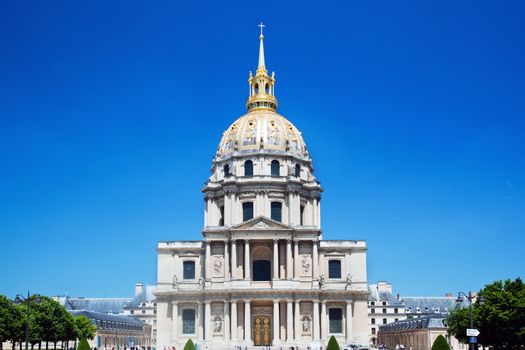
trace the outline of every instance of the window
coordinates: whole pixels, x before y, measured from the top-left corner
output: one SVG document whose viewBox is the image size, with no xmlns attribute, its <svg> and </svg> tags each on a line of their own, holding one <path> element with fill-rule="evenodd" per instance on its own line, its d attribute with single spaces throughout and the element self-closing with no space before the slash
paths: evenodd
<svg viewBox="0 0 525 350">
<path fill-rule="evenodd" d="M 396 322 L 400 319 L 397 318 L 395 318 L 394 322 Z"/>
<path fill-rule="evenodd" d="M 374 304 L 375 306 L 375 302 L 372 301 L 370 304 L 373 306 Z"/>
<path fill-rule="evenodd" d="M 244 164 L 244 174 L 246 177 L 250 177 L 253 176 L 253 163 L 251 160 L 247 160 Z"/>
<path fill-rule="evenodd" d="M 195 279 L 195 262 L 193 261 L 184 261 L 183 264 L 183 279 Z"/>
<path fill-rule="evenodd" d="M 376 330 L 375 327 L 371 329 L 372 333 L 371 331 L 372 334 L 376 334 Z"/>
<path fill-rule="evenodd" d="M 399 313 L 398 312 L 398 308 L 395 308 L 394 311 L 395 314 Z"/>
<path fill-rule="evenodd" d="M 146 310 L 142 310 L 142 314 L 146 314 Z"/>
<path fill-rule="evenodd" d="M 272 276 L 271 267 L 271 261 L 267 260 L 257 260 L 253 262 L 253 281 L 271 281 L 271 274 Z"/>
<path fill-rule="evenodd" d="M 375 318 L 372 318 L 371 320 L 371 324 L 375 324 Z"/>
<path fill-rule="evenodd" d="M 375 309 L 371 309 L 371 313 L 374 314 L 375 314 Z"/>
<path fill-rule="evenodd" d="M 219 210 L 220 212 L 219 225 L 220 226 L 224 226 L 224 207 L 222 206 L 220 206 Z"/>
<path fill-rule="evenodd" d="M 157 314 L 157 310 L 153 310 L 153 314 L 157 315 L 155 314 Z"/>
<path fill-rule="evenodd" d="M 329 271 L 329 278 L 341 278 L 341 261 L 339 260 L 329 260 L 329 265 L 328 263 Z"/>
<path fill-rule="evenodd" d="M 300 208 L 300 225 L 303 226 L 304 224 L 304 213 L 305 207 L 301 205 Z"/>
<path fill-rule="evenodd" d="M 331 308 L 333 309 L 329 309 L 329 328 L 330 333 L 333 333 L 338 334 L 342 333 L 342 309 L 338 308 Z"/>
<path fill-rule="evenodd" d="M 280 202 L 271 202 L 271 219 L 281 222 L 282 220 L 282 203 Z"/>
<path fill-rule="evenodd" d="M 130 310 L 130 314 L 134 315 L 132 314 L 134 314 L 134 310 Z"/>
<path fill-rule="evenodd" d="M 244 202 L 243 204 L 242 202 L 243 216 L 243 221 L 245 221 L 249 220 L 253 218 L 253 202 Z"/>
<path fill-rule="evenodd" d="M 273 160 L 271 163 L 271 176 L 280 176 L 280 165 L 278 161 L 277 160 Z"/>
<path fill-rule="evenodd" d="M 299 164 L 296 164 L 294 170 L 294 174 L 296 177 L 300 177 L 301 168 Z"/>
<path fill-rule="evenodd" d="M 387 324 L 387 320 L 385 317 L 383 320 L 383 324 Z"/>
<path fill-rule="evenodd" d="M 384 315 L 385 314 L 387 313 L 387 309 L 385 308 L 382 309 Z"/>
<path fill-rule="evenodd" d="M 183 330 L 183 334 L 195 334 L 195 310 L 193 309 L 184 309 L 182 314 Z"/>
<path fill-rule="evenodd" d="M 382 304 L 383 305 L 387 305 L 387 302 L 383 301 Z"/>
<path fill-rule="evenodd" d="M 227 164 L 226 164 L 223 169 L 224 173 L 224 177 L 229 177 L 231 175 L 230 170 L 230 166 Z"/>
</svg>

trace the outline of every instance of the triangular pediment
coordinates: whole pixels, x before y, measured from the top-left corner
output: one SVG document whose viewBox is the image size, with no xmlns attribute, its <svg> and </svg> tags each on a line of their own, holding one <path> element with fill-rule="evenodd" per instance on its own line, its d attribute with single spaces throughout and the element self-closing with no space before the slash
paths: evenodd
<svg viewBox="0 0 525 350">
<path fill-rule="evenodd" d="M 258 216 L 240 224 L 231 227 L 231 230 L 292 230 L 292 227 L 289 226 L 277 221 L 271 219 L 264 216 Z"/>
</svg>

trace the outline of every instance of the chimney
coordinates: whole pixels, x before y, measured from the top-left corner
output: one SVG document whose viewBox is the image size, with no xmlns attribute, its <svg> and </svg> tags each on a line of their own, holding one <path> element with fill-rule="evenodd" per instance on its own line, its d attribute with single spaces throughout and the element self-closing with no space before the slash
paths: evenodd
<svg viewBox="0 0 525 350">
<path fill-rule="evenodd" d="M 379 292 L 383 292 L 392 293 L 392 286 L 390 283 L 383 281 L 378 281 L 377 283 L 377 287 Z"/>
<path fill-rule="evenodd" d="M 445 296 L 447 298 L 452 298 L 452 296 L 453 298 L 452 293 L 446 293 Z"/>
<path fill-rule="evenodd" d="M 138 281 L 135 285 L 135 296 L 136 296 L 142 293 L 143 291 L 143 283 L 139 282 Z"/>
<path fill-rule="evenodd" d="M 400 300 L 400 295 L 398 292 L 396 296 L 397 300 Z"/>
</svg>

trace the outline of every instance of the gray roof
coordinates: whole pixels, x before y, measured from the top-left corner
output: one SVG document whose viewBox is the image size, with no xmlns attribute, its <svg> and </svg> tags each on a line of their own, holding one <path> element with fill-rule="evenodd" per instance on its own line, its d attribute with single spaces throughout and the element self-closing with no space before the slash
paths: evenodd
<svg viewBox="0 0 525 350">
<path fill-rule="evenodd" d="M 126 302 L 124 306 L 126 309 L 131 308 L 136 308 L 143 302 L 153 302 L 157 299 L 156 298 L 154 294 L 156 290 L 156 285 L 146 285 L 143 290 L 142 293 L 139 294 L 129 301 Z"/>
<path fill-rule="evenodd" d="M 457 303 L 455 298 L 447 297 L 403 297 L 402 299 L 404 302 L 406 310 L 410 308 L 410 313 L 416 313 L 419 307 L 421 313 L 435 313 L 437 309 L 437 313 L 448 313 L 454 309 L 458 307 L 463 307 L 468 306 L 468 302 Z"/>
<path fill-rule="evenodd" d="M 408 319 L 397 321 L 384 325 L 379 325 L 379 332 L 403 332 L 407 330 L 416 329 L 423 329 L 427 328 L 440 329 L 446 329 L 448 328 L 445 322 L 445 318 L 439 314 L 435 316 L 425 316 Z"/>
<path fill-rule="evenodd" d="M 125 303 L 129 302 L 133 298 L 85 298 L 81 297 L 73 298 L 66 296 L 64 297 L 59 297 L 57 298 L 60 304 L 66 307 L 67 310 L 84 310 L 102 313 L 107 314 L 119 314 L 124 309 Z"/>
<path fill-rule="evenodd" d="M 97 312 L 85 310 L 68 310 L 71 314 L 76 316 L 81 315 L 85 316 L 91 320 L 95 325 L 97 320 L 104 321 L 109 321 L 138 326 L 144 326 L 144 322 L 133 316 L 115 315 Z"/>
</svg>

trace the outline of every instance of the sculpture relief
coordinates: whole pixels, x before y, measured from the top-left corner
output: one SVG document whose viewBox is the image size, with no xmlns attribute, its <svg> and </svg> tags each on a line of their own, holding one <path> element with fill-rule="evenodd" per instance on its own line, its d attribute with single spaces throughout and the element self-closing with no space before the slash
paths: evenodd
<svg viewBox="0 0 525 350">
<path fill-rule="evenodd" d="M 310 317 L 308 316 L 304 316 L 302 319 L 302 327 L 303 333 L 310 333 L 310 324 L 311 326 Z"/>
<path fill-rule="evenodd" d="M 222 317 L 218 316 L 217 315 L 214 319 L 214 333 L 221 333 L 222 331 L 222 324 L 223 322 Z"/>
<path fill-rule="evenodd" d="M 221 255 L 215 255 L 213 259 L 214 259 L 214 265 L 213 263 L 214 273 L 214 277 L 219 277 L 223 276 L 223 256 Z"/>
<path fill-rule="evenodd" d="M 173 280 L 172 284 L 173 288 L 174 289 L 178 290 L 179 288 L 179 283 L 178 279 L 176 275 L 173 276 Z"/>
<path fill-rule="evenodd" d="M 301 275 L 304 276 L 310 276 L 311 274 L 311 265 L 310 256 L 308 255 L 302 255 L 301 258 Z"/>
</svg>

